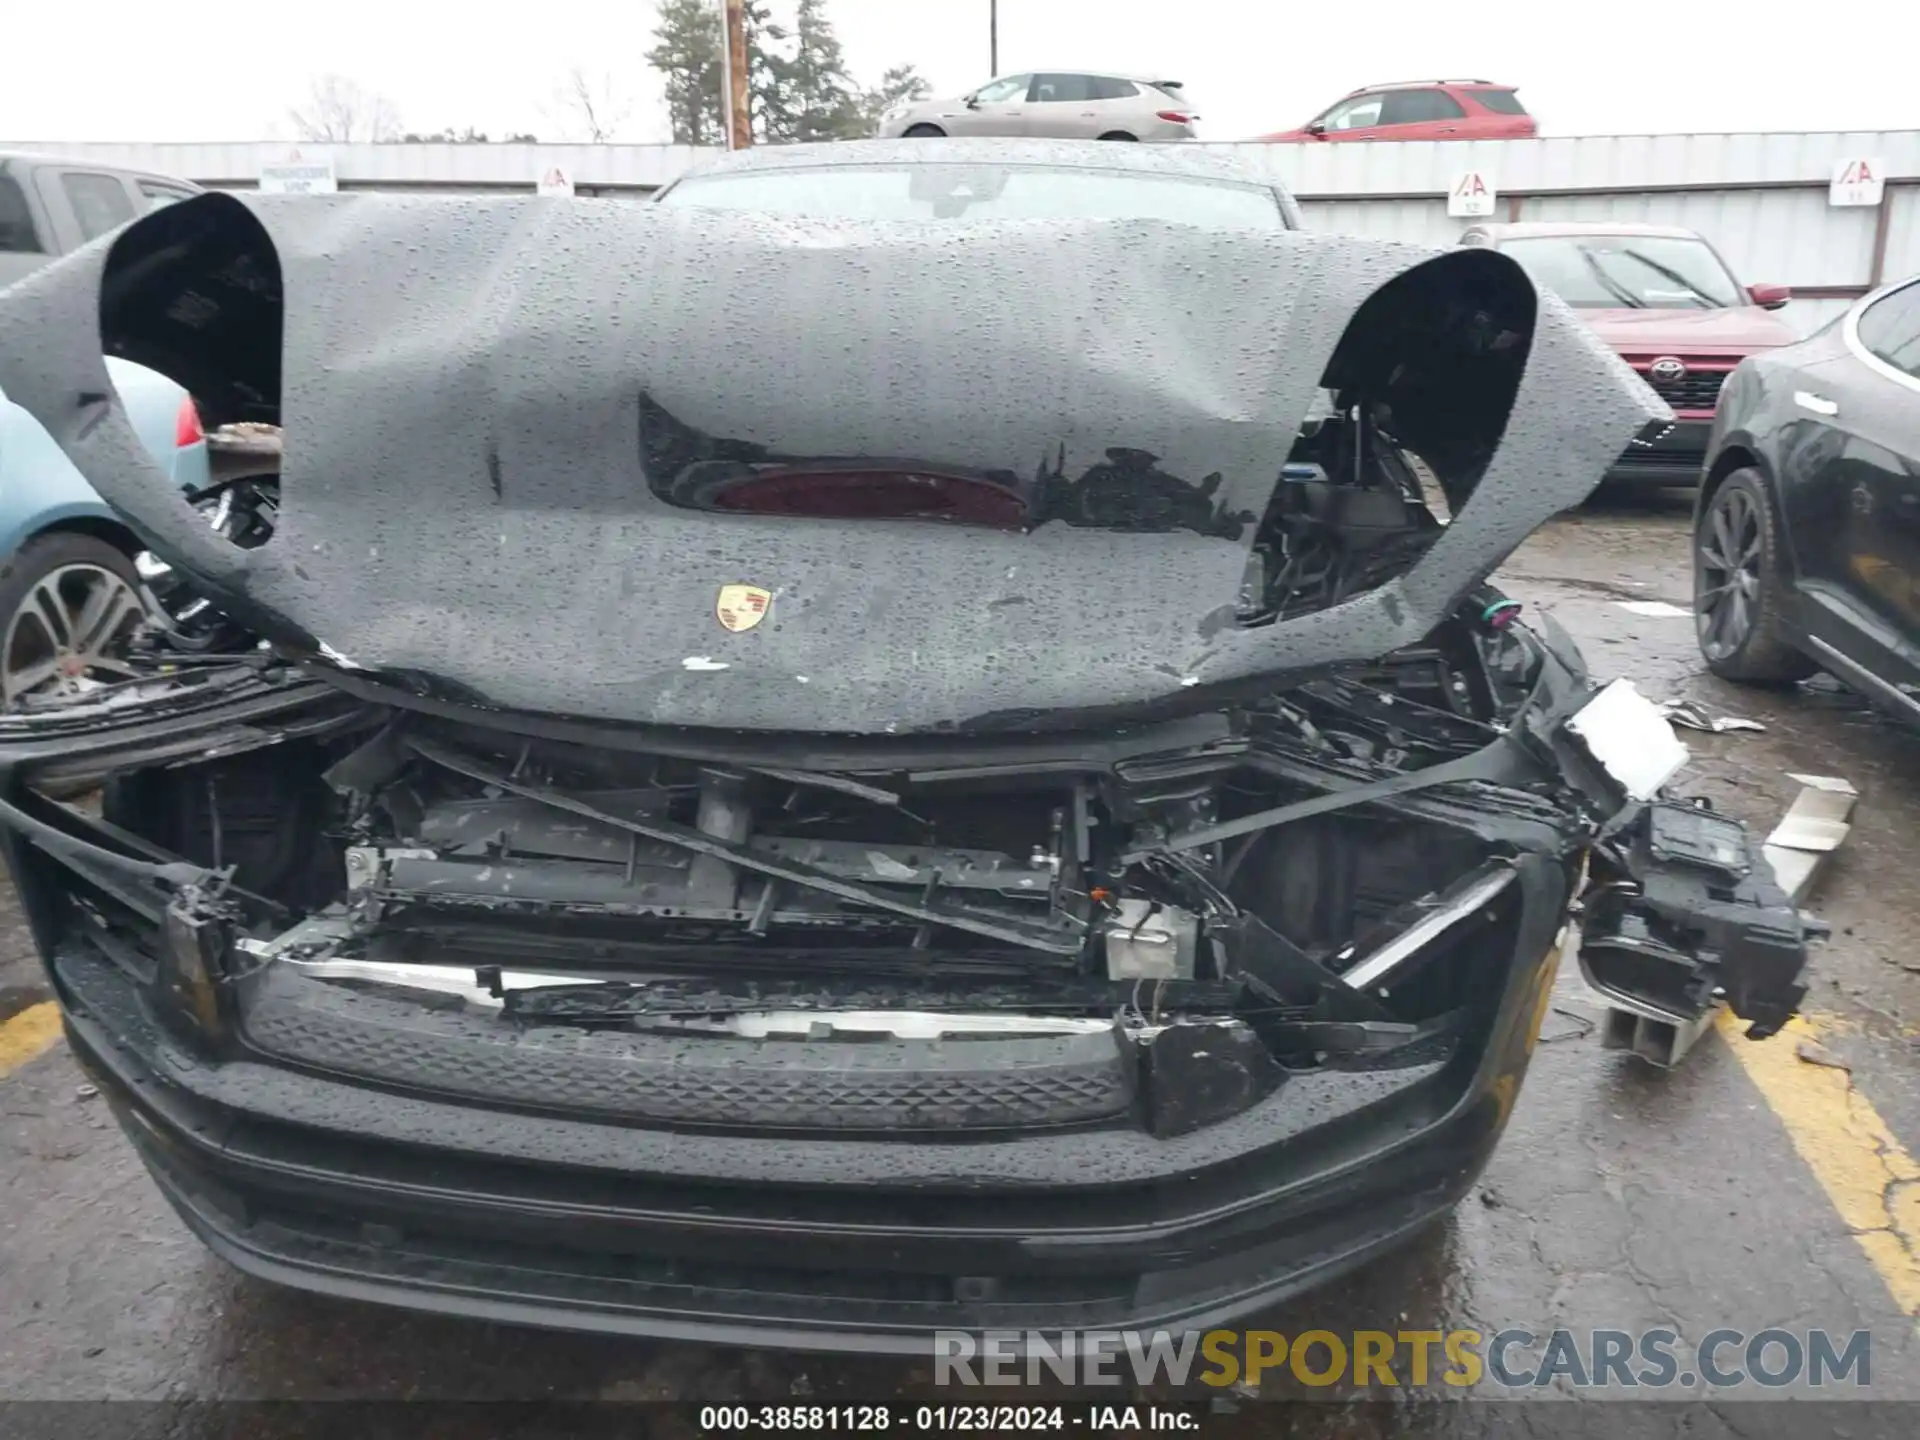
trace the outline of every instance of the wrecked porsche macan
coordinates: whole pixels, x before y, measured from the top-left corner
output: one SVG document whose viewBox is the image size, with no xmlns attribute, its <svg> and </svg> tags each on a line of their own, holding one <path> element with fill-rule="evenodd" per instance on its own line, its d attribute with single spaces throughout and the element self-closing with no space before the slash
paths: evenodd
<svg viewBox="0 0 1920 1440">
<path fill-rule="evenodd" d="M 1586 970 L 1618 1003 L 1682 1024 L 1720 1000 L 1768 1034 L 1798 1003 L 1804 927 L 1739 826 L 1663 790 L 1685 754 L 1630 686 L 1598 687 L 1554 626 L 1530 627 L 1484 577 L 1532 527 L 1579 496 L 1654 409 L 1643 390 L 1505 259 L 1290 234 L 1209 235 L 1163 225 L 1074 225 L 1075 276 L 1059 276 L 1060 227 L 859 228 L 541 202 L 238 201 L 216 195 L 176 205 L 8 292 L 2 375 L 154 549 L 146 574 L 175 588 L 145 675 L 51 711 L 0 717 L 0 826 L 73 1042 L 168 1197 L 214 1250 L 255 1274 L 323 1291 L 502 1319 L 762 1344 L 917 1351 L 941 1328 L 1218 1324 L 1351 1266 L 1450 1206 L 1476 1176 L 1511 1109 L 1583 883 Z M 198 509 L 149 475 L 97 381 L 102 345 L 180 378 L 215 421 L 286 425 L 285 473 Z"/>
</svg>

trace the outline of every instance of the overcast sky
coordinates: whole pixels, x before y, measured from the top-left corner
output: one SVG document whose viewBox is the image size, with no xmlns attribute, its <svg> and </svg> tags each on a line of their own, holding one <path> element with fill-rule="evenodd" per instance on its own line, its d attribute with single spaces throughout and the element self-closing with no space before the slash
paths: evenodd
<svg viewBox="0 0 1920 1440">
<path fill-rule="evenodd" d="M 1376 0 L 1356 5 L 1310 5 L 1277 0 L 1000 0 L 1000 71 L 1080 65 L 1159 73 L 1186 83 L 1209 138 L 1230 139 L 1297 125 L 1348 89 L 1384 80 L 1472 75 L 1517 85 L 1547 134 L 1920 128 L 1915 0 L 1828 0 L 1802 7 L 1727 7 L 1642 0 L 1550 4 L 1543 0 Z M 617 138 L 645 142 L 666 138 L 657 85 L 643 61 L 655 19 L 651 0 L 543 0 L 512 6 L 402 0 L 316 0 L 276 8 L 259 0 L 91 0 L 86 5 L 12 4 L 1 26 L 7 61 L 0 84 L 0 141 L 289 139 L 288 113 L 320 73 L 335 72 L 391 99 L 406 128 L 534 132 L 543 139 L 585 138 L 556 97 L 570 68 L 581 67 L 628 112 Z M 857 80 L 871 83 L 889 65 L 911 61 L 945 94 L 967 89 L 988 76 L 988 0 L 828 0 Z"/>
</svg>

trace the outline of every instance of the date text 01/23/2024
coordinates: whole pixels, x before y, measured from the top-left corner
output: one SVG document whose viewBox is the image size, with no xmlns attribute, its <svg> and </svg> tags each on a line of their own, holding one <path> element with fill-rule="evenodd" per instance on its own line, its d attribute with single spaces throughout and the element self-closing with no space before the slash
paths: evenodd
<svg viewBox="0 0 1920 1440">
<path fill-rule="evenodd" d="M 1087 1403 L 1075 1404 L 877 1404 L 710 1405 L 701 1407 L 697 1419 L 699 1431 L 710 1433 L 821 1432 L 916 1433 L 961 1432 L 995 1434 L 1019 1431 L 1050 1432 L 1194 1432 L 1200 1428 L 1202 1407 Z"/>
</svg>

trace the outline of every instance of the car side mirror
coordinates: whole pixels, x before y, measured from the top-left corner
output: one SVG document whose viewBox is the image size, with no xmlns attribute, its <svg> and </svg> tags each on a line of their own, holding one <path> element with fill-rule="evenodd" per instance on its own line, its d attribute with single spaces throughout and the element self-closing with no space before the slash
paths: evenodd
<svg viewBox="0 0 1920 1440">
<path fill-rule="evenodd" d="M 1304 126 L 1304 133 L 1317 137 L 1324 136 L 1326 129 L 1325 124 L 1319 121 L 1314 121 Z"/>
<path fill-rule="evenodd" d="M 977 94 L 970 94 L 963 97 L 963 103 L 967 108 L 978 110 L 980 103 Z"/>
<path fill-rule="evenodd" d="M 1788 286 L 1776 284 L 1755 284 L 1748 287 L 1749 296 L 1755 305 L 1765 310 L 1777 310 L 1785 306 L 1791 298 L 1791 290 Z"/>
</svg>

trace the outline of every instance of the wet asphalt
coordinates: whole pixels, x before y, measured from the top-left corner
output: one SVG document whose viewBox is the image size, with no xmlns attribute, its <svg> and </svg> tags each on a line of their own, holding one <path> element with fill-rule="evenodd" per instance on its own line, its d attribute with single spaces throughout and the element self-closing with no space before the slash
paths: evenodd
<svg viewBox="0 0 1920 1440">
<path fill-rule="evenodd" d="M 1453 1215 L 1400 1250 L 1259 1322 L 1282 1332 L 1435 1329 L 1671 1328 L 1693 1341 L 1715 1328 L 1872 1330 L 1873 1394 L 1915 1399 L 1914 1328 L 1723 1035 L 1709 1032 L 1679 1069 L 1662 1073 L 1599 1044 L 1600 1011 L 1568 965 L 1562 972 L 1530 1077 L 1482 1185 Z M 439 1319 L 296 1294 L 241 1277 L 203 1251 L 161 1199 L 62 1045 L 0 1079 L 0 1401 L 128 1400 L 170 1404 L 123 1407 L 115 1434 L 192 1435 L 199 1400 L 756 1400 L 931 1395 L 929 1366 L 659 1345 Z M 1912 736 L 1840 694 L 1744 691 L 1704 675 L 1687 618 L 1631 614 L 1621 601 L 1688 602 L 1685 496 L 1603 503 L 1556 521 L 1514 556 L 1501 578 L 1530 608 L 1549 609 L 1579 639 L 1596 674 L 1630 676 L 1654 699 L 1682 696 L 1765 723 L 1766 733 L 1691 734 L 1693 787 L 1753 824 L 1768 827 L 1797 789 L 1788 772 L 1845 775 L 1862 792 L 1854 831 L 1810 905 L 1834 930 L 1816 956 L 1811 998 L 1828 1050 L 1910 1153 L 1920 1152 L 1920 892 L 1908 842 L 1920 817 L 1920 749 Z M 0 1020 L 46 994 L 10 891 L 0 901 Z M 1409 1407 L 1346 1412 L 1328 1434 L 1482 1432 L 1486 1415 Z M 1772 1433 L 1770 1397 L 1743 1392 L 1695 1412 L 1672 1433 Z M 497 1434 L 483 1408 L 438 1416 L 434 1435 Z M 1863 1406 L 1844 1433 L 1916 1433 L 1915 1427 Z M 246 1427 L 265 1434 L 297 1412 L 273 1411 Z M 1537 1393 L 1542 1400 L 1570 1393 L 1559 1380 Z"/>
</svg>

